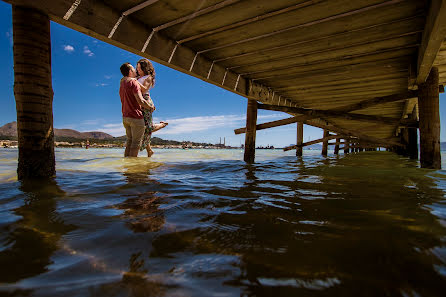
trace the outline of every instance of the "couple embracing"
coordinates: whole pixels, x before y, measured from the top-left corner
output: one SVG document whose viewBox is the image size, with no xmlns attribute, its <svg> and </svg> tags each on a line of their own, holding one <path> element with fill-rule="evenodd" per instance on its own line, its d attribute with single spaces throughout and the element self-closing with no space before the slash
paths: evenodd
<svg viewBox="0 0 446 297">
<path fill-rule="evenodd" d="M 136 70 L 130 63 L 124 63 L 120 68 L 123 77 L 120 82 L 120 88 L 119 92 L 121 100 L 122 106 L 123 124 L 126 131 L 127 140 L 124 157 L 137 157 L 139 151 L 147 150 L 148 157 L 152 157 L 153 151 L 150 145 L 151 134 L 165 127 L 167 123 L 162 121 L 158 124 L 154 124 L 152 120 L 152 114 L 155 109 L 154 104 L 150 96 L 150 90 L 155 84 L 155 71 L 151 62 L 147 59 L 142 59 L 137 62 Z"/>
</svg>

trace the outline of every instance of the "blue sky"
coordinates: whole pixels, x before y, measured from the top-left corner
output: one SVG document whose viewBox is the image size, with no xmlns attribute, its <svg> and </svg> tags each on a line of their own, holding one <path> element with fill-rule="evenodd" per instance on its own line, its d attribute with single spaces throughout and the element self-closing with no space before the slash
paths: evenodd
<svg viewBox="0 0 446 297">
<path fill-rule="evenodd" d="M 125 134 L 122 124 L 121 105 L 118 92 L 121 75 L 119 69 L 122 63 L 129 62 L 135 65 L 140 57 L 113 46 L 52 22 L 51 27 L 52 53 L 52 70 L 54 97 L 53 104 L 54 127 L 74 129 L 80 131 L 103 131 L 115 136 L 120 136 Z M 233 129 L 245 126 L 246 99 L 230 92 L 154 62 L 157 75 L 157 83 L 151 94 L 157 109 L 154 114 L 155 121 L 169 121 L 169 126 L 153 135 L 166 139 L 218 143 L 220 138 L 226 138 L 226 144 L 237 146 L 244 143 L 244 135 L 234 135 Z M 12 18 L 10 5 L 0 1 L 0 58 L 2 62 L 0 69 L 0 126 L 16 120 L 15 100 L 13 94 Z M 295 143 L 296 135 L 296 124 L 257 131 L 257 145 L 265 145 L 284 146 Z M 258 123 L 281 119 L 290 116 L 280 112 L 259 111 Z M 320 138 L 323 130 L 304 125 L 304 141 Z M 442 120 L 441 140 L 446 142 L 446 131 Z M 445 108 L 441 101 L 445 95 L 443 93 L 440 98 L 441 117 L 444 118 Z"/>
</svg>

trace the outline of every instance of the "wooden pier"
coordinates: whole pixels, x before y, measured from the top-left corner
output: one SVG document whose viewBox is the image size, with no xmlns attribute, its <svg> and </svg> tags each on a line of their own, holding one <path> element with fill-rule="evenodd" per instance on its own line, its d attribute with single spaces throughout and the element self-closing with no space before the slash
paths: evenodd
<svg viewBox="0 0 446 297">
<path fill-rule="evenodd" d="M 302 155 L 304 124 L 324 129 L 324 153 L 331 139 L 336 139 L 336 152 L 354 150 L 372 150 L 383 147 L 414 158 L 418 156 L 417 133 L 420 132 L 420 159 L 422 168 L 441 168 L 440 149 L 439 94 L 446 79 L 446 0 L 359 0 L 355 1 L 333 0 L 268 1 L 264 0 L 192 0 L 188 1 L 172 0 L 97 0 L 5 0 L 13 5 L 15 82 L 19 133 L 19 178 L 54 175 L 54 156 L 52 122 L 51 62 L 48 58 L 50 38 L 48 27 L 51 20 L 131 52 L 206 81 L 247 98 L 247 127 L 236 129 L 234 133 L 246 133 L 244 161 L 254 162 L 256 131 L 297 122 L 296 155 Z M 257 123 L 257 109 L 281 111 L 290 115 L 287 119 L 266 123 Z M 39 75 L 20 70 L 31 64 Z M 37 87 L 28 92 L 27 83 Z"/>
</svg>

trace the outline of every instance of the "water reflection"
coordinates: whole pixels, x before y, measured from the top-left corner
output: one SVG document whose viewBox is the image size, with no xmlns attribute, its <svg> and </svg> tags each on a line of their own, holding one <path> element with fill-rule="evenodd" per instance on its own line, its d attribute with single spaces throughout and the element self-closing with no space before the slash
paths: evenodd
<svg viewBox="0 0 446 297">
<path fill-rule="evenodd" d="M 29 276 L 42 275 L 18 282 L 37 289 L 29 294 L 77 296 L 361 296 L 442 296 L 446 290 L 446 179 L 443 171 L 433 171 L 417 168 L 417 163 L 386 152 L 367 152 L 339 157 L 322 158 L 319 154 L 299 158 L 289 155 L 271 156 L 277 152 L 265 152 L 254 165 L 246 165 L 242 160 L 226 160 L 215 151 L 215 159 L 211 163 L 212 152 L 206 152 L 208 159 L 200 162 L 200 152 L 194 152 L 193 160 L 171 161 L 160 153 L 164 163 L 144 159 L 124 160 L 119 156 L 108 160 L 111 167 L 99 168 L 80 163 L 85 172 L 59 172 L 57 182 L 67 193 L 53 186 L 23 191 L 27 204 L 8 208 L 20 219 L 14 222 L 8 221 L 4 233 L 36 247 L 33 256 L 41 265 L 33 273 L 34 265 L 24 266 Z M 18 251 L 13 237 L 0 253 L 17 249 L 16 258 L 7 263 L 10 267 L 21 262 L 17 254 L 31 253 L 24 248 Z M 65 247 L 70 247 L 76 254 L 62 249 L 55 253 L 62 238 Z M 71 226 L 65 222 L 76 222 L 77 230 L 66 234 Z M 0 205 L 7 205 L 6 199 L 0 199 Z M 20 296 L 28 292 L 10 292 Z M 11 184 L 9 192 L 17 191 Z M 3 267 L 2 276 L 8 271 Z"/>
<path fill-rule="evenodd" d="M 428 208 L 422 206 L 444 201 L 444 193 L 427 173 L 390 155 L 385 155 L 383 164 L 374 164 L 375 158 L 368 162 L 356 165 L 357 159 L 327 159 L 308 167 L 300 160 L 288 162 L 289 168 L 281 168 L 288 172 L 288 180 L 281 177 L 281 169 L 265 178 L 261 172 L 266 169 L 261 165 L 250 165 L 243 168 L 246 178 L 241 187 L 232 190 L 231 199 L 219 199 L 213 205 L 220 210 L 215 216 L 207 217 L 208 228 L 203 226 L 161 235 L 152 242 L 154 248 L 150 257 L 176 257 L 185 253 L 197 255 L 216 253 L 235 256 L 240 259 L 222 281 L 227 285 L 243 288 L 243 296 L 264 296 L 279 295 L 288 296 L 300 293 L 309 296 L 318 296 L 320 290 L 329 295 L 361 295 L 365 287 L 370 296 L 403 295 L 439 296 L 446 291 L 446 282 L 441 273 L 445 268 L 446 263 L 431 251 L 444 251 L 446 230 Z M 213 195 L 227 196 L 229 191 L 217 188 L 212 191 Z M 212 271 L 201 275 L 205 279 L 216 273 Z M 415 186 L 409 190 L 405 189 L 408 183 Z M 295 178 L 289 175 L 294 172 Z"/>
<path fill-rule="evenodd" d="M 75 225 L 66 224 L 56 211 L 58 199 L 64 196 L 64 192 L 60 189 L 55 181 L 31 181 L 21 182 L 19 188 L 25 195 L 23 205 L 13 211 L 15 215 L 23 217 L 15 222 L 6 226 L 1 233 L 7 233 L 1 245 L 5 247 L 0 253 L 0 282 L 7 283 L 13 283 L 23 279 L 38 275 L 48 271 L 48 266 L 52 263 L 51 258 L 52 254 L 59 248 L 58 243 L 61 237 L 72 230 L 76 229 Z"/>
<path fill-rule="evenodd" d="M 147 274 L 148 270 L 144 268 L 145 261 L 141 256 L 141 252 L 131 254 L 129 261 L 129 270 L 123 274 L 121 281 L 106 284 L 96 287 L 90 288 L 89 292 L 89 296 L 94 297 L 106 297 L 123 296 L 136 297 L 159 296 L 165 296 L 167 286 L 160 282 L 148 279 Z"/>
</svg>

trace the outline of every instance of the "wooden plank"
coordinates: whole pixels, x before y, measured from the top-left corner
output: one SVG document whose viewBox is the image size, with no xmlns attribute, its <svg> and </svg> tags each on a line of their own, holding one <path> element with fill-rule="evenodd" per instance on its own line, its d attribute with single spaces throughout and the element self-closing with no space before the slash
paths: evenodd
<svg viewBox="0 0 446 297">
<path fill-rule="evenodd" d="M 239 65 L 231 67 L 236 72 L 249 75 L 258 75 L 261 73 L 265 73 L 294 68 L 303 63 L 319 63 L 328 61 L 348 59 L 352 57 L 362 57 L 368 55 L 372 55 L 397 48 L 406 48 L 410 46 L 418 46 L 421 33 L 414 34 L 390 39 L 386 39 L 379 41 L 369 42 L 369 41 L 349 46 L 340 45 L 339 48 L 331 47 L 325 48 L 320 50 L 316 50 L 299 54 L 293 53 L 291 55 L 277 58 L 273 58 L 244 65 Z"/>
<path fill-rule="evenodd" d="M 368 115 L 353 113 L 349 113 L 344 111 L 330 110 L 321 110 L 304 108 L 296 107 L 278 106 L 263 104 L 259 104 L 258 107 L 260 109 L 267 110 L 280 111 L 289 113 L 300 114 L 317 117 L 324 117 L 328 118 L 333 117 L 349 120 L 362 121 L 366 121 L 387 124 L 405 126 L 417 127 L 419 125 L 416 121 L 398 118 L 391 118 L 382 116 L 372 115 Z"/>
<path fill-rule="evenodd" d="M 402 146 L 402 144 L 396 141 L 386 139 L 382 139 L 365 134 L 364 133 L 363 131 L 359 131 L 354 129 L 350 129 L 336 125 L 327 125 L 315 123 L 311 123 L 310 121 L 304 121 L 305 124 L 311 125 L 322 129 L 326 129 L 333 132 L 350 136 L 353 136 L 358 138 L 363 141 L 367 141 L 382 145 L 387 145 Z"/>
<path fill-rule="evenodd" d="M 373 106 L 380 104 L 414 98 L 418 97 L 418 91 L 414 90 L 409 90 L 407 91 L 399 94 L 395 94 L 387 96 L 377 97 L 371 99 L 367 99 L 353 104 L 347 105 L 334 109 L 335 111 L 346 112 L 347 112 L 364 109 Z"/>
<path fill-rule="evenodd" d="M 252 51 L 245 51 L 238 55 L 231 55 L 230 51 L 223 51 L 219 52 L 222 56 L 221 60 L 228 62 L 237 67 L 285 57 L 302 53 L 307 54 L 311 52 L 350 46 L 354 44 L 358 44 L 362 42 L 371 42 L 410 33 L 417 32 L 421 32 L 424 24 L 424 15 L 421 15 L 413 17 L 405 18 L 388 22 L 375 24 L 355 29 L 332 34 L 325 35 L 315 38 L 314 34 L 307 39 L 302 40 L 301 35 L 294 37 L 300 40 L 294 43 L 289 38 L 285 44 L 277 46 L 272 46 Z"/>
<path fill-rule="evenodd" d="M 441 45 L 446 36 L 446 0 L 432 0 L 424 31 L 422 40 L 419 51 L 417 67 L 418 72 L 417 79 L 417 84 L 423 83 L 426 81 Z"/>
<path fill-rule="evenodd" d="M 301 147 L 303 147 L 318 143 L 334 139 L 340 136 L 336 135 L 325 135 L 325 133 L 324 132 L 324 137 L 322 138 L 307 142 L 300 144 L 295 144 L 297 145 L 289 146 L 282 149 L 285 151 L 286 151 L 294 149 Z"/>
<path fill-rule="evenodd" d="M 192 42 L 191 46 L 198 48 L 211 48 L 207 45 L 212 44 L 214 49 L 213 54 L 217 56 L 224 57 L 240 54 L 256 48 L 266 48 L 292 42 L 298 42 L 304 40 L 319 38 L 323 36 L 354 30 L 382 23 L 386 23 L 414 15 L 418 13 L 423 9 L 423 5 L 416 1 L 401 1 L 398 3 L 386 1 L 380 3 L 376 1 L 358 1 L 351 2 L 341 1 L 326 1 L 321 4 L 298 10 L 294 13 L 288 14 L 261 22 L 251 24 L 217 34 Z M 356 10 L 356 13 L 348 15 L 336 16 L 336 13 L 348 10 L 355 11 L 354 7 L 358 8 L 367 6 L 373 4 L 381 4 L 386 5 L 386 9 L 372 9 L 368 11 L 360 11 Z M 264 37 L 260 39 L 251 39 L 271 32 L 275 33 Z M 215 19 L 207 19 L 204 25 L 215 22 Z M 320 22 L 326 17 L 334 17 L 335 18 L 328 19 L 324 22 Z M 292 27 L 295 23 L 298 27 Z M 277 32 L 282 29 L 286 31 Z M 232 22 L 227 21 L 229 25 Z M 236 47 L 234 42 L 237 42 Z"/>
<path fill-rule="evenodd" d="M 363 78 L 368 73 L 371 75 L 382 75 L 404 71 L 406 75 L 408 70 L 407 57 L 402 57 L 379 60 L 375 60 L 378 55 L 374 55 L 374 59 L 356 64 L 353 59 L 348 59 L 344 61 L 326 61 L 320 64 L 323 65 L 305 63 L 295 65 L 292 67 L 285 67 L 284 70 L 278 70 L 269 72 L 265 75 L 250 75 L 250 78 L 261 81 L 268 81 L 272 82 L 277 81 L 287 85 L 286 81 L 290 80 L 294 81 L 315 76 L 320 77 L 335 77 L 340 75 L 344 75 L 344 78 L 354 78 L 361 74 Z M 414 52 L 412 48 L 410 50 Z"/>
<path fill-rule="evenodd" d="M 298 122 L 302 122 L 311 118 L 310 116 L 300 116 L 298 117 L 293 117 L 275 121 L 274 121 L 256 125 L 256 130 L 261 130 L 280 126 L 294 123 Z M 246 127 L 242 127 L 244 128 L 239 128 L 234 130 L 234 131 L 236 135 L 241 134 L 246 132 Z"/>
</svg>

